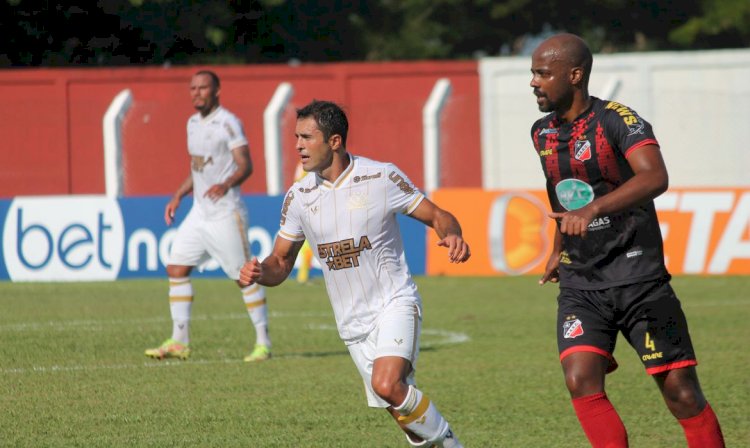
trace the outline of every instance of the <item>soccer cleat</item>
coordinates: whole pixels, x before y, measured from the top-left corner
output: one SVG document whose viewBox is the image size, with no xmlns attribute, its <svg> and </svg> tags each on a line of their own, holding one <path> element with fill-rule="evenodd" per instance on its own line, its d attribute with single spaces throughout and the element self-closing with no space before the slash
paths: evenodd
<svg viewBox="0 0 750 448">
<path fill-rule="evenodd" d="M 179 342 L 171 338 L 163 342 L 160 347 L 145 350 L 145 355 L 149 357 L 161 360 L 167 358 L 177 358 L 185 361 L 190 355 L 191 351 L 188 345 Z"/>
<path fill-rule="evenodd" d="M 258 362 L 268 360 L 271 356 L 271 352 L 269 347 L 265 345 L 256 344 L 252 352 L 248 355 L 244 357 L 244 362 Z"/>
</svg>

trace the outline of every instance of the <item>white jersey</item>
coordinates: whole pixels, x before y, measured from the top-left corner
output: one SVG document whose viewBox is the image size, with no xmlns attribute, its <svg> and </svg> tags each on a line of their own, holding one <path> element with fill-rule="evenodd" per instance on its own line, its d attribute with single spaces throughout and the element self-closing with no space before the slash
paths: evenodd
<svg viewBox="0 0 750 448">
<path fill-rule="evenodd" d="M 232 150 L 248 143 L 239 120 L 234 114 L 220 106 L 205 118 L 198 113 L 190 117 L 187 123 L 187 137 L 188 151 L 191 157 L 191 167 L 193 186 L 194 207 L 204 219 L 219 219 L 227 216 L 237 209 L 244 209 L 239 186 L 235 186 L 229 189 L 226 195 L 215 202 L 203 196 L 211 186 L 223 182 L 238 169 L 233 157 Z"/>
<path fill-rule="evenodd" d="M 332 305 L 340 336 L 346 343 L 356 342 L 367 336 L 377 323 L 377 319 L 388 304 L 396 298 L 414 301 L 421 309 L 421 302 L 407 265 L 396 213 L 411 214 L 425 197 L 395 165 L 371 160 L 361 157 L 351 156 L 351 163 L 333 184 L 316 175 L 307 175 L 292 186 L 286 195 L 281 214 L 281 225 L 279 236 L 292 241 L 301 241 L 307 239 L 322 267 L 329 297 Z"/>
</svg>

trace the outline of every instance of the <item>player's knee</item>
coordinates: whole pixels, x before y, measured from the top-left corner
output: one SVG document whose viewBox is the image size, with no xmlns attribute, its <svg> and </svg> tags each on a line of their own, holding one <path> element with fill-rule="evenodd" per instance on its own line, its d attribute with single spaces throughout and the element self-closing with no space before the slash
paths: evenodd
<svg viewBox="0 0 750 448">
<path fill-rule="evenodd" d="M 385 377 L 378 377 L 380 378 L 373 377 L 372 384 L 373 391 L 380 397 L 391 404 L 398 404 L 399 394 L 403 388 L 399 380 Z"/>
<path fill-rule="evenodd" d="M 566 385 L 572 397 L 575 398 L 599 393 L 603 391 L 603 381 L 598 376 L 586 371 L 582 369 L 573 369 L 564 373 Z"/>
<path fill-rule="evenodd" d="M 690 413 L 698 413 L 705 405 L 705 399 L 700 389 L 691 383 L 680 383 L 664 389 L 663 394 L 665 400 L 669 408 L 672 409 Z"/>
<path fill-rule="evenodd" d="M 168 277 L 175 278 L 180 278 L 190 276 L 191 268 L 187 266 L 173 265 L 168 265 L 166 269 Z"/>
</svg>

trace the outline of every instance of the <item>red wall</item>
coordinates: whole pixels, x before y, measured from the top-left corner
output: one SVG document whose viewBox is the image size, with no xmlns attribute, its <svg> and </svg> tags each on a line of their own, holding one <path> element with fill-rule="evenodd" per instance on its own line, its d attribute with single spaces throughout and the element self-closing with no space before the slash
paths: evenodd
<svg viewBox="0 0 750 448">
<path fill-rule="evenodd" d="M 125 191 L 127 196 L 171 194 L 189 173 L 185 139 L 186 120 L 193 112 L 188 94 L 189 77 L 200 67 L 164 68 L 78 70 L 32 69 L 0 71 L 0 131 L 3 137 L 0 147 L 4 163 L 0 164 L 0 197 L 55 194 L 101 194 L 105 192 L 102 123 L 104 113 L 115 96 L 124 89 L 130 89 L 134 100 L 123 124 Z M 235 66 L 207 67 L 216 71 L 222 79 L 221 103 L 241 118 L 250 143 L 256 173 L 242 186 L 245 193 L 264 193 L 266 188 L 263 145 L 263 112 L 280 82 L 290 82 L 294 89 L 291 105 L 283 114 L 284 184 L 290 185 L 297 160 L 294 145 L 295 109 L 314 99 L 334 100 L 344 107 L 351 121 L 347 147 L 353 153 L 398 164 L 418 186 L 423 187 L 422 109 L 436 81 L 444 76 L 452 82 L 452 93 L 443 110 L 441 137 L 442 141 L 441 182 L 445 187 L 481 187 L 481 171 L 479 108 L 479 81 L 476 61 L 462 62 L 371 63 Z"/>
</svg>

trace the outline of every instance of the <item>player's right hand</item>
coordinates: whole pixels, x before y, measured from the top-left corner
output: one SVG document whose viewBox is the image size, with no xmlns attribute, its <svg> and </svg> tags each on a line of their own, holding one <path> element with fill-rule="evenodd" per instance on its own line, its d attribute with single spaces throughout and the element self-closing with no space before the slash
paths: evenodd
<svg viewBox="0 0 750 448">
<path fill-rule="evenodd" d="M 255 283 L 261 276 L 262 272 L 262 268 L 261 264 L 258 260 L 257 257 L 253 257 L 249 262 L 246 262 L 240 270 L 239 279 L 239 283 L 243 286 L 247 286 Z"/>
</svg>

